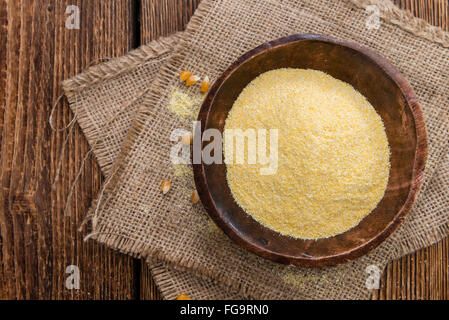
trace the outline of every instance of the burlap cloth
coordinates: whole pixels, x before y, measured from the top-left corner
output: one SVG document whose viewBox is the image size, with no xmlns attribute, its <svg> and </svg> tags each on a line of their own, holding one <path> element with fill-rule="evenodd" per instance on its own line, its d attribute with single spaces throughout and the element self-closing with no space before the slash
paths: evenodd
<svg viewBox="0 0 449 320">
<path fill-rule="evenodd" d="M 146 94 L 148 86 L 157 75 L 160 67 L 170 57 L 181 34 L 175 34 L 169 37 L 159 39 L 132 51 L 124 57 L 115 58 L 96 66 L 89 68 L 83 73 L 63 82 L 64 92 L 68 99 L 72 110 L 85 136 L 88 141 L 106 179 L 110 176 L 110 170 L 119 152 L 123 141 L 135 117 L 139 104 Z M 188 273 L 171 270 L 160 263 L 154 263 L 150 266 L 152 274 L 161 290 L 162 296 L 168 299 L 176 298 L 180 292 L 189 292 L 194 297 L 206 297 L 210 299 L 241 299 L 238 295 L 228 294 L 225 290 L 209 281 L 202 280 Z M 87 216 L 92 215 L 90 210 Z"/>
<path fill-rule="evenodd" d="M 173 298 L 182 291 L 197 299 L 242 297 L 279 299 L 302 298 L 369 298 L 371 292 L 364 286 L 367 279 L 366 267 L 376 264 L 382 271 L 388 261 L 440 240 L 449 233 L 449 160 L 447 154 L 449 79 L 447 72 L 449 64 L 449 35 L 398 9 L 387 0 L 355 1 L 297 1 L 293 0 L 277 1 L 203 0 L 183 35 L 151 43 L 123 57 L 95 67 L 63 84 L 71 106 L 106 176 L 105 186 L 89 214 L 92 219 L 92 232 L 89 237 L 123 252 L 144 258 L 151 264 L 154 277 L 165 298 Z M 413 210 L 398 230 L 376 250 L 353 262 L 332 268 L 312 269 L 285 267 L 259 258 L 240 249 L 215 228 L 202 208 L 191 204 L 188 191 L 192 186 L 190 177 L 176 176 L 169 159 L 171 144 L 169 138 L 173 129 L 187 126 L 187 122 L 168 111 L 167 100 L 174 88 L 184 89 L 177 79 L 180 70 L 190 70 L 198 74 L 206 74 L 213 80 L 241 54 L 263 42 L 290 34 L 306 32 L 320 33 L 342 39 L 355 41 L 373 49 L 391 60 L 410 81 L 418 96 L 425 115 L 429 140 L 429 151 L 426 173 L 421 194 Z M 382 16 L 380 29 L 367 29 L 365 6 L 376 4 Z M 165 179 L 174 181 L 173 189 L 164 198 L 160 191 L 160 182 Z M 131 130 L 127 131 L 138 108 Z"/>
</svg>

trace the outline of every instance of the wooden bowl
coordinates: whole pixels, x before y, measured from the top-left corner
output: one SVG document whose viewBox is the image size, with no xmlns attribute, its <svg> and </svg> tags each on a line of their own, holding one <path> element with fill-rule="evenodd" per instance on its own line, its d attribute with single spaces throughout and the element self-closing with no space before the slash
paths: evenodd
<svg viewBox="0 0 449 320">
<path fill-rule="evenodd" d="M 296 34 L 266 43 L 246 53 L 227 69 L 213 85 L 202 106 L 198 118 L 201 123 L 203 133 L 205 129 L 215 128 L 222 132 L 229 111 L 244 87 L 260 74 L 273 69 L 289 67 L 294 68 L 307 68 L 319 70 L 350 84 L 367 98 L 381 117 L 384 123 L 391 151 L 391 166 L 389 182 L 384 196 L 376 208 L 355 227 L 344 233 L 329 238 L 314 240 L 296 239 L 282 235 L 263 226 L 240 208 L 232 196 L 226 180 L 226 164 L 194 164 L 195 183 L 205 209 L 219 227 L 233 240 L 243 248 L 262 257 L 279 263 L 308 267 L 321 267 L 339 264 L 360 257 L 376 247 L 390 235 L 404 219 L 412 207 L 422 182 L 427 151 L 426 131 L 422 113 L 415 94 L 408 82 L 390 62 L 360 45 L 323 36 L 310 34 Z M 201 142 L 202 150 L 207 143 Z"/>
</svg>

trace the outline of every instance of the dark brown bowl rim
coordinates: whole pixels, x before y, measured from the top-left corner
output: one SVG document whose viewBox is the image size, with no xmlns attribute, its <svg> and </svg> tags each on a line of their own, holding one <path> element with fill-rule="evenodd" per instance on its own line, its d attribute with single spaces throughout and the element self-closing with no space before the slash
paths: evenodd
<svg viewBox="0 0 449 320">
<path fill-rule="evenodd" d="M 400 89 L 414 118 L 415 123 L 417 144 L 412 175 L 412 182 L 408 196 L 404 204 L 384 230 L 372 239 L 359 246 L 345 252 L 331 256 L 310 258 L 306 257 L 290 256 L 269 250 L 265 248 L 256 246 L 248 242 L 223 220 L 209 192 L 203 163 L 193 165 L 195 183 L 202 203 L 207 212 L 220 229 L 237 244 L 248 251 L 272 261 L 304 267 L 326 267 L 348 262 L 364 255 L 378 246 L 389 236 L 394 232 L 406 217 L 415 202 L 423 181 L 425 164 L 427 155 L 427 137 L 423 113 L 414 90 L 406 79 L 390 61 L 370 50 L 356 43 L 336 39 L 331 37 L 315 34 L 294 34 L 265 43 L 245 53 L 226 69 L 213 85 L 207 95 L 200 109 L 198 119 L 201 123 L 201 130 L 204 131 L 214 99 L 223 84 L 233 72 L 249 59 L 270 50 L 302 41 L 320 41 L 350 48 L 362 54 L 375 63 Z"/>
</svg>

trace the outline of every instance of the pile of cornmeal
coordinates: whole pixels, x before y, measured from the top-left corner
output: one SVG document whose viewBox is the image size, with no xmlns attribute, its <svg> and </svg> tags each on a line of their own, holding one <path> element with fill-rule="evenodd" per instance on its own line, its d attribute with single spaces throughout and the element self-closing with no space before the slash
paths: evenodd
<svg viewBox="0 0 449 320">
<path fill-rule="evenodd" d="M 285 68 L 263 73 L 246 86 L 234 103 L 226 121 L 225 130 L 230 129 L 278 129 L 278 156 L 277 171 L 273 174 L 262 175 L 260 170 L 267 164 L 227 164 L 227 180 L 234 199 L 253 218 L 267 227 L 282 234 L 297 238 L 314 239 L 330 237 L 344 232 L 354 227 L 377 206 L 384 194 L 388 183 L 390 166 L 390 155 L 387 137 L 382 120 L 368 100 L 350 85 L 320 71 Z M 230 160 L 225 149 L 225 159 Z M 248 158 L 248 148 L 244 156 Z"/>
</svg>

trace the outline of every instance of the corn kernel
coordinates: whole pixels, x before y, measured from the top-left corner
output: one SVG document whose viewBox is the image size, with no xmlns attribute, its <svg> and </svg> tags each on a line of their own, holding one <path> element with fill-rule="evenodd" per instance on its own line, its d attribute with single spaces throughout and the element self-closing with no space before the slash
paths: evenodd
<svg viewBox="0 0 449 320">
<path fill-rule="evenodd" d="M 185 70 L 181 72 L 179 77 L 181 81 L 186 81 L 191 75 L 192 74 L 188 71 Z"/>
<path fill-rule="evenodd" d="M 170 181 L 165 180 L 165 182 L 164 180 L 161 185 L 161 189 L 163 193 L 163 194 L 167 194 L 171 188 L 172 185 Z"/>
<path fill-rule="evenodd" d="M 179 294 L 176 299 L 177 300 L 191 300 L 189 296 L 186 294 Z"/>
</svg>

